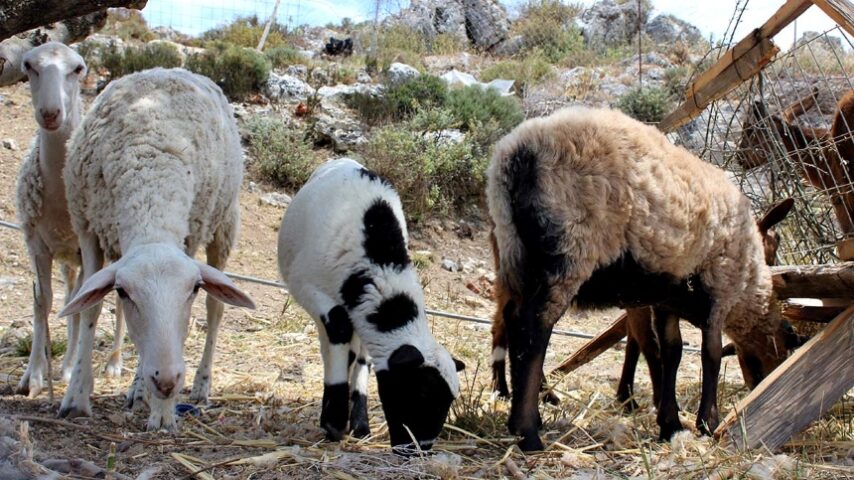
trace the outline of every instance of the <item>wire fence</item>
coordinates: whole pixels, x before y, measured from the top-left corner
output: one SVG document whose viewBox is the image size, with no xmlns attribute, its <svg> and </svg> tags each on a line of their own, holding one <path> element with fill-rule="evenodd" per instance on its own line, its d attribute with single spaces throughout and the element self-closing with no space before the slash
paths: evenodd
<svg viewBox="0 0 854 480">
<path fill-rule="evenodd" d="M 709 107 L 695 120 L 670 135 L 673 141 L 684 146 L 706 160 L 725 169 L 750 200 L 757 215 L 782 198 L 791 197 L 796 200 L 794 210 L 784 222 L 776 228 L 781 237 L 779 255 L 782 264 L 824 264 L 838 261 L 834 247 L 839 240 L 854 236 L 854 183 L 851 163 L 854 159 L 854 138 L 848 124 L 852 117 L 846 118 L 839 108 L 847 94 L 851 108 L 848 115 L 854 114 L 854 98 L 851 75 L 854 63 L 851 40 L 841 28 L 836 28 L 803 38 L 784 54 L 778 55 L 760 74 Z"/>
</svg>

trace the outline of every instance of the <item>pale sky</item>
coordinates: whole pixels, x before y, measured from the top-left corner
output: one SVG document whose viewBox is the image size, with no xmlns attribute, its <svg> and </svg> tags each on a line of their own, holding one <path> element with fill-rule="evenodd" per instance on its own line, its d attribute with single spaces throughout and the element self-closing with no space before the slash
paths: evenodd
<svg viewBox="0 0 854 480">
<path fill-rule="evenodd" d="M 149 0 L 143 12 L 151 26 L 167 25 L 189 34 L 197 34 L 207 29 L 227 22 L 236 17 L 255 14 L 260 18 L 268 18 L 276 0 Z M 381 4 L 381 16 L 408 4 L 407 0 L 282 0 L 277 16 L 281 23 L 295 25 L 303 24 L 322 25 L 331 22 L 338 23 L 343 16 L 359 21 L 373 18 L 377 1 Z M 737 0 L 702 1 L 690 0 L 652 0 L 656 13 L 670 13 L 695 25 L 701 30 L 706 38 L 713 36 L 717 40 L 723 35 Z M 835 25 L 819 8 L 812 6 L 804 15 L 777 36 L 776 42 L 784 49 L 791 45 L 796 27 L 799 36 L 804 31 L 821 31 L 831 28 Z M 783 4 L 785 0 L 750 0 L 736 35 L 738 40 L 766 20 Z M 511 12 L 526 0 L 502 0 Z M 586 5 L 592 4 L 595 0 L 580 0 Z"/>
</svg>

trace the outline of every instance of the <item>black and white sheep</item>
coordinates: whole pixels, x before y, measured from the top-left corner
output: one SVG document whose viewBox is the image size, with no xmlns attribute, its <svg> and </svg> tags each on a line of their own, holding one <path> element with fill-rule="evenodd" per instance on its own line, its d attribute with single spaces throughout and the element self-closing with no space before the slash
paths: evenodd
<svg viewBox="0 0 854 480">
<path fill-rule="evenodd" d="M 317 323 L 324 366 L 324 389 L 320 421 L 329 439 L 338 440 L 347 432 L 348 410 L 351 430 L 359 436 L 368 434 L 366 396 L 368 353 L 376 371 L 379 394 L 388 426 L 391 445 L 398 448 L 413 447 L 413 439 L 421 449 L 429 449 L 440 432 L 452 402 L 459 395 L 459 382 L 456 371 L 462 367 L 432 336 L 426 318 L 423 292 L 407 251 L 408 235 L 399 197 L 390 184 L 351 159 L 340 159 L 328 162 L 317 169 L 307 183 L 294 197 L 283 218 L 278 241 L 278 260 L 281 273 L 293 297 Z"/>
<path fill-rule="evenodd" d="M 47 361 L 45 348 L 48 328 L 48 315 L 52 302 L 51 274 L 54 260 L 58 260 L 66 288 L 66 303 L 73 296 L 80 259 L 79 246 L 70 221 L 62 176 L 66 155 L 66 143 L 74 129 L 80 124 L 83 110 L 78 81 L 85 75 L 86 66 L 82 57 L 62 43 L 49 42 L 32 49 L 22 56 L 21 63 L 23 74 L 28 76 L 35 118 L 40 127 L 20 168 L 17 186 L 17 209 L 35 278 L 34 289 L 33 343 L 27 368 L 17 387 L 18 393 L 37 396 L 43 388 Z M 75 355 L 79 316 L 68 319 L 68 347 L 62 363 L 62 378 L 69 381 Z M 117 311 L 117 326 L 113 350 L 107 363 L 107 375 L 118 376 L 121 371 L 121 348 L 124 335 L 120 315 Z"/>
<path fill-rule="evenodd" d="M 91 415 L 90 396 L 93 385 L 91 359 L 94 334 L 102 297 L 116 289 L 125 315 L 130 336 L 140 352 L 140 363 L 128 399 L 132 403 L 146 393 L 151 411 L 146 427 L 175 430 L 174 406 L 186 376 L 182 350 L 187 333 L 191 306 L 200 288 L 207 291 L 207 336 L 203 356 L 194 380 L 190 400 L 206 402 L 210 388 L 210 375 L 216 337 L 223 310 L 222 302 L 254 309 L 254 303 L 221 272 L 236 238 L 239 220 L 238 194 L 244 168 L 240 139 L 230 106 L 219 88 L 210 79 L 179 69 L 154 69 L 126 76 L 110 83 L 93 104 L 89 113 L 70 138 L 64 178 L 72 224 L 80 243 L 83 265 L 82 286 L 59 315 L 82 313 L 77 362 L 59 412 L 62 418 Z M 200 246 L 206 246 L 207 265 L 192 258 Z M 105 258 L 114 262 L 102 269 Z"/>
<path fill-rule="evenodd" d="M 765 263 L 762 243 L 747 200 L 719 169 L 670 144 L 661 132 L 615 111 L 576 107 L 524 122 L 498 143 L 488 173 L 487 196 L 498 252 L 497 287 L 508 299 L 502 311 L 508 335 L 512 393 L 509 430 L 522 436 L 521 447 L 525 450 L 540 450 L 538 401 L 544 356 L 553 326 L 571 304 L 583 308 L 606 306 L 635 307 L 650 305 L 656 309 L 655 328 L 661 347 L 663 375 L 662 400 L 657 419 L 664 439 L 681 428 L 675 396 L 675 375 L 681 355 L 680 317 L 702 327 L 703 394 L 696 423 L 706 432 L 714 430 L 718 422 L 716 391 L 720 365 L 722 328 L 733 341 L 748 385 L 752 387 L 785 359 L 787 338 L 772 289 L 770 269 Z"/>
</svg>

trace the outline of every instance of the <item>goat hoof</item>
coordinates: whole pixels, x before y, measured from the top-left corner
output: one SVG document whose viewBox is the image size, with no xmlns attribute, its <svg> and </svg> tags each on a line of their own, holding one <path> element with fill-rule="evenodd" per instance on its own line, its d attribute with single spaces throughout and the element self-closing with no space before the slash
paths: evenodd
<svg viewBox="0 0 854 480">
<path fill-rule="evenodd" d="M 548 393 L 544 395 L 542 399 L 543 403 L 547 403 L 551 405 L 556 406 L 560 405 L 561 401 L 560 397 L 558 396 L 553 392 L 548 392 Z"/>
<path fill-rule="evenodd" d="M 87 409 L 78 407 L 73 405 L 66 407 L 62 407 L 59 412 L 59 418 L 66 418 L 70 419 L 82 417 L 87 417 L 91 416 L 91 412 Z"/>
<path fill-rule="evenodd" d="M 640 408 L 639 404 L 633 399 L 629 399 L 629 400 L 621 402 L 623 406 L 623 410 L 625 414 L 631 414 L 639 410 Z"/>
<path fill-rule="evenodd" d="M 683 430 L 682 424 L 678 422 L 672 425 L 667 425 L 661 426 L 660 435 L 659 439 L 666 442 L 670 440 L 675 433 Z"/>
<path fill-rule="evenodd" d="M 327 423 L 322 426 L 326 433 L 326 440 L 336 442 L 343 440 L 345 434 L 344 429 L 339 429 L 334 427 Z"/>
<path fill-rule="evenodd" d="M 351 435 L 356 438 L 364 438 L 370 435 L 370 428 L 368 423 L 358 423 L 353 426 L 352 430 Z"/>
<path fill-rule="evenodd" d="M 544 446 L 538 434 L 534 433 L 533 435 L 526 436 L 522 438 L 518 445 L 520 449 L 524 452 L 531 452 L 540 451 L 544 450 Z"/>
</svg>

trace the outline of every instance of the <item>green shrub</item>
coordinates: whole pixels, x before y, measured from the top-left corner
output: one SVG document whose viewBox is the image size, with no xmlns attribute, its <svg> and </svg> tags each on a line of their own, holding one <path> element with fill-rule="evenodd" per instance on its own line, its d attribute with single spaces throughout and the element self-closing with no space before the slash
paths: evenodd
<svg viewBox="0 0 854 480">
<path fill-rule="evenodd" d="M 19 339 L 15 346 L 15 355 L 19 357 L 27 357 L 31 354 L 32 348 L 32 335 L 27 335 L 27 336 Z M 55 359 L 63 355 L 66 351 L 67 343 L 65 340 L 51 340 L 51 356 Z"/>
<path fill-rule="evenodd" d="M 620 110 L 632 117 L 638 120 L 649 123 L 655 123 L 660 121 L 671 109 L 672 103 L 668 94 L 663 88 L 646 88 L 636 87 L 620 97 L 617 105 Z"/>
<path fill-rule="evenodd" d="M 508 79 L 513 80 L 518 94 L 523 95 L 526 88 L 552 75 L 552 68 L 548 61 L 540 54 L 534 53 L 521 60 L 507 60 L 496 63 L 488 67 L 481 72 L 481 81 L 486 82 L 496 79 Z"/>
<path fill-rule="evenodd" d="M 313 171 L 320 162 L 320 158 L 312 149 L 306 141 L 304 133 L 290 127 L 280 120 L 262 117 L 255 117 L 244 124 L 244 130 L 248 137 L 247 146 L 247 152 L 261 177 L 279 186 L 298 189 L 307 181 Z"/>
<path fill-rule="evenodd" d="M 157 38 L 150 30 L 145 19 L 140 11 L 129 9 L 112 9 L 108 11 L 105 25 L 101 32 L 106 35 L 112 35 L 117 37 L 126 42 L 134 41 L 147 42 Z"/>
<path fill-rule="evenodd" d="M 406 213 L 410 220 L 417 221 L 433 212 L 444 213 L 453 207 L 462 207 L 474 200 L 481 199 L 485 185 L 485 170 L 489 161 L 486 149 L 467 138 L 458 143 L 414 130 L 410 124 L 400 124 L 382 128 L 375 133 L 364 148 L 365 165 L 391 181 L 399 193 Z"/>
<path fill-rule="evenodd" d="M 263 84 L 267 81 L 270 71 L 270 62 L 265 56 L 254 50 L 224 43 L 210 44 L 207 51 L 190 56 L 185 63 L 187 69 L 210 78 L 221 87 L 226 95 L 235 99 L 243 98 L 251 93 L 260 91 Z"/>
<path fill-rule="evenodd" d="M 444 81 L 437 77 L 429 75 L 421 75 L 397 85 L 387 85 L 385 91 L 379 96 L 357 93 L 347 97 L 346 102 L 349 107 L 356 110 L 362 120 L 367 124 L 373 126 L 410 118 L 422 110 L 442 107 L 447 100 L 448 90 Z"/>
<path fill-rule="evenodd" d="M 689 68 L 684 66 L 672 67 L 665 70 L 665 87 L 666 91 L 671 98 L 678 100 L 683 98 L 691 72 Z"/>
<path fill-rule="evenodd" d="M 155 67 L 173 68 L 181 66 L 181 57 L 175 46 L 165 43 L 156 42 L 147 44 L 141 47 L 128 47 L 120 52 L 114 44 L 101 51 L 101 65 L 109 71 L 111 80 L 136 72 Z"/>
<path fill-rule="evenodd" d="M 547 60 L 552 63 L 556 63 L 568 56 L 584 49 L 584 44 L 580 29 L 574 24 L 574 20 L 582 10 L 582 6 L 578 4 L 566 4 L 559 0 L 531 0 L 522 9 L 519 20 L 514 24 L 515 33 L 522 35 L 524 40 L 524 51 L 540 51 Z"/>
<path fill-rule="evenodd" d="M 448 97 L 447 105 L 454 118 L 458 120 L 462 128 L 468 130 L 486 126 L 495 121 L 495 131 L 496 139 L 513 128 L 524 120 L 524 115 L 518 102 L 515 98 L 502 96 L 495 90 L 482 88 L 478 86 L 470 86 L 451 90 Z"/>
<path fill-rule="evenodd" d="M 256 48 L 264 31 L 265 23 L 259 21 L 257 16 L 236 18 L 232 23 L 206 31 L 200 37 L 201 43 L 212 42 L 225 42 L 248 48 Z M 265 43 L 265 49 L 287 46 L 287 27 L 274 21 Z"/>
<path fill-rule="evenodd" d="M 295 48 L 290 46 L 282 46 L 269 49 L 265 49 L 265 55 L 271 63 L 273 68 L 280 68 L 292 65 L 299 64 L 307 65 L 310 61 Z"/>
<path fill-rule="evenodd" d="M 393 62 L 399 62 L 411 65 L 417 68 L 423 65 L 421 58 L 425 55 L 428 49 L 423 36 L 418 32 L 404 25 L 398 24 L 383 28 L 376 33 L 376 48 L 366 60 L 370 72 L 372 66 L 375 72 L 386 70 Z M 366 38 L 369 45 L 371 40 Z"/>
</svg>

